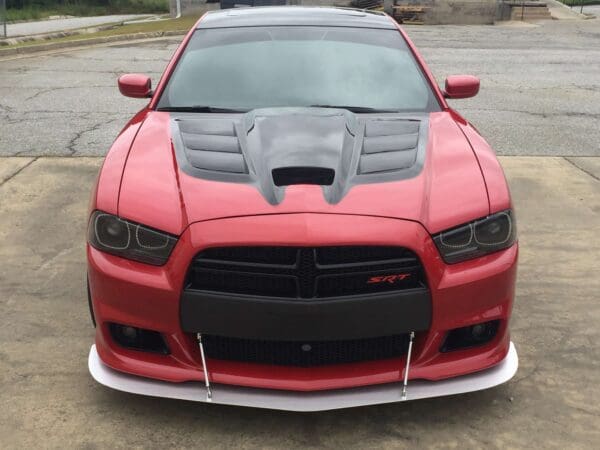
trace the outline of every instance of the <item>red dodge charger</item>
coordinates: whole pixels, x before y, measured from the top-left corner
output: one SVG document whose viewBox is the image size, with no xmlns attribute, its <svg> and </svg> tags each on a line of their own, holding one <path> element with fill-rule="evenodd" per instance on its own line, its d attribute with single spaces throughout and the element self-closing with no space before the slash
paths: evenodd
<svg viewBox="0 0 600 450">
<path fill-rule="evenodd" d="M 161 397 L 290 410 L 311 411 L 432 397 L 485 389 L 510 380 L 519 362 L 509 332 L 517 263 L 516 228 L 507 181 L 492 149 L 470 124 L 448 106 L 445 99 L 473 97 L 479 90 L 478 78 L 452 75 L 441 90 L 403 30 L 386 14 L 334 8 L 274 7 L 207 12 L 186 36 L 154 91 L 148 77 L 134 73 L 119 78 L 119 89 L 125 96 L 151 99 L 119 135 L 105 159 L 91 199 L 87 246 L 89 305 L 97 333 L 89 357 L 89 371 L 98 382 L 118 390 Z"/>
</svg>

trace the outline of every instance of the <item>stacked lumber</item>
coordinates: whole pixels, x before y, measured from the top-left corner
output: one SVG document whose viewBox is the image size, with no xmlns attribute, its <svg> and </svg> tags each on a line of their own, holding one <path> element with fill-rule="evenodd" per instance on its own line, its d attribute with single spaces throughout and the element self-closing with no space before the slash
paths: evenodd
<svg viewBox="0 0 600 450">
<path fill-rule="evenodd" d="M 423 16 L 429 8 L 428 6 L 414 5 L 393 5 L 393 16 L 398 23 L 411 24 L 424 24 Z"/>
</svg>

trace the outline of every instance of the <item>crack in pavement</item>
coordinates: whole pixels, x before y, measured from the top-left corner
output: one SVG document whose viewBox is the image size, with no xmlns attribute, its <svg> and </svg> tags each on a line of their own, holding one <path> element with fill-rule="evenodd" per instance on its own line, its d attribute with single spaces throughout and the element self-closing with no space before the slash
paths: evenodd
<svg viewBox="0 0 600 450">
<path fill-rule="evenodd" d="M 12 110 L 16 114 L 63 114 L 77 116 L 82 116 L 92 114 L 114 114 L 124 115 L 131 114 L 127 112 L 111 111 L 100 111 L 96 110 L 92 111 L 86 111 L 60 110 L 26 110 L 18 111 Z"/>
<path fill-rule="evenodd" d="M 600 113 L 586 113 L 569 111 L 563 112 L 554 112 L 540 113 L 521 110 L 511 110 L 496 108 L 497 109 L 477 108 L 463 108 L 463 111 L 481 111 L 497 113 L 502 112 L 514 113 L 518 113 L 532 116 L 545 118 L 552 117 L 570 117 L 581 118 L 600 119 Z"/>
<path fill-rule="evenodd" d="M 58 259 L 72 252 L 75 248 L 76 247 L 68 247 L 58 252 L 53 255 L 47 260 L 42 263 L 36 270 L 36 272 L 45 271 L 50 266 Z"/>
<path fill-rule="evenodd" d="M 30 161 L 18 169 L 2 181 L 0 181 L 0 187 L 6 184 L 24 170 L 30 166 L 36 161 L 40 158 L 39 157 L 39 156 L 35 157 Z"/>
<path fill-rule="evenodd" d="M 569 157 L 563 157 L 565 160 L 577 169 L 586 174 L 597 181 L 600 181 L 600 178 L 593 173 L 583 168 L 578 165 Z"/>
<path fill-rule="evenodd" d="M 559 86 L 532 87 L 526 86 L 516 86 L 515 89 L 523 90 L 528 92 L 535 91 L 554 91 L 561 90 L 565 91 L 570 90 L 580 90 L 596 92 L 600 92 L 600 86 L 573 85 L 567 86 L 563 86 L 557 85 Z M 486 83 L 489 84 L 491 80 L 486 80 Z M 501 86 L 505 86 L 502 82 Z M 500 82 L 496 82 L 497 84 Z"/>
<path fill-rule="evenodd" d="M 78 140 L 82 138 L 85 134 L 94 132 L 98 130 L 101 126 L 109 124 L 118 119 L 111 119 L 111 120 L 99 122 L 90 127 L 80 131 L 76 132 L 75 136 L 70 140 L 66 147 L 71 156 L 75 156 L 77 152 L 75 146 Z"/>
<path fill-rule="evenodd" d="M 34 94 L 30 96 L 25 98 L 25 102 L 31 100 L 41 95 L 61 90 L 81 89 L 96 88 L 113 88 L 113 85 L 94 85 L 90 86 L 60 86 L 48 88 L 28 87 L 28 89 L 33 90 L 40 90 Z"/>
</svg>

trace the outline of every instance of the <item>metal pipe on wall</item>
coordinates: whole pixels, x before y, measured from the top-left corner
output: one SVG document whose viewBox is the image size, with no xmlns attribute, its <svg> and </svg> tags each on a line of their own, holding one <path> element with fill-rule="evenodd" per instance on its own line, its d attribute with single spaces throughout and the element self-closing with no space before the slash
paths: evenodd
<svg viewBox="0 0 600 450">
<path fill-rule="evenodd" d="M 7 11 L 6 0 L 1 0 L 2 4 L 0 10 L 2 20 L 3 30 L 3 37 L 6 38 L 7 36 Z"/>
</svg>

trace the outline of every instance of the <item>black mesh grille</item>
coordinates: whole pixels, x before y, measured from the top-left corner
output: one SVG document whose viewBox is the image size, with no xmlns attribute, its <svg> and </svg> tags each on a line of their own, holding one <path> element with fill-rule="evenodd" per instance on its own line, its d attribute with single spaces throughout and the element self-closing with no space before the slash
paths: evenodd
<svg viewBox="0 0 600 450">
<path fill-rule="evenodd" d="M 232 247 L 210 248 L 203 251 L 199 256 L 202 260 L 207 261 L 213 260 L 222 262 L 243 263 L 279 265 L 295 265 L 297 256 L 297 249 L 292 247 L 246 246 L 248 247 Z"/>
<path fill-rule="evenodd" d="M 322 247 L 318 249 L 317 256 L 317 262 L 322 265 L 330 265 L 354 263 L 377 262 L 383 262 L 391 260 L 405 258 L 410 255 L 414 257 L 414 254 L 404 248 L 396 247 L 372 246 L 335 246 L 331 247 Z"/>
<path fill-rule="evenodd" d="M 402 356 L 407 351 L 408 335 L 400 335 L 365 339 L 332 341 L 315 341 L 301 342 L 252 340 L 206 335 L 202 337 L 207 358 L 255 363 L 306 367 L 386 359 Z"/>
<path fill-rule="evenodd" d="M 425 285 L 424 273 L 418 258 L 412 251 L 401 247 L 363 246 L 339 246 L 335 247 L 229 247 L 206 249 L 193 260 L 188 279 L 187 289 L 270 297 L 297 298 L 322 298 L 383 292 L 421 287 Z"/>
</svg>

